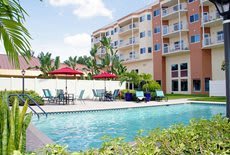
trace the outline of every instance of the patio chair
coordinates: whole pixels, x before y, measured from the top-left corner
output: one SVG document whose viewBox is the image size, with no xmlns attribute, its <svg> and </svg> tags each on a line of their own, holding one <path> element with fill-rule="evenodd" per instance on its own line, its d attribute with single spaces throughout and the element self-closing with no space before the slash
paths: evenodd
<svg viewBox="0 0 230 155">
<path fill-rule="evenodd" d="M 104 97 L 105 94 L 105 90 L 103 89 L 98 89 L 97 88 L 96 93 L 99 98 L 99 102 L 100 101 L 104 100 L 105 95 Z"/>
<path fill-rule="evenodd" d="M 52 95 L 49 89 L 42 89 L 43 91 L 44 96 L 42 97 L 45 99 L 50 103 L 55 103 L 56 101 L 56 97 L 52 96 Z"/>
<path fill-rule="evenodd" d="M 99 98 L 99 97 L 95 89 L 92 89 L 93 95 L 93 100 Z"/>
<path fill-rule="evenodd" d="M 166 103 L 168 101 L 168 97 L 163 94 L 165 93 L 161 90 L 156 90 L 156 95 L 155 99 L 158 101 L 165 99 Z"/>
<path fill-rule="evenodd" d="M 115 89 L 113 93 L 112 98 L 113 100 L 117 100 L 116 99 L 119 95 L 119 89 Z"/>
<path fill-rule="evenodd" d="M 81 101 L 80 102 L 85 104 L 83 97 L 85 90 L 81 90 L 79 96 L 78 95 L 77 100 Z"/>
<path fill-rule="evenodd" d="M 145 96 L 144 97 L 144 92 L 142 91 L 136 91 L 136 96 L 137 100 L 136 101 L 137 103 L 141 101 L 143 101 L 147 102 Z"/>
</svg>

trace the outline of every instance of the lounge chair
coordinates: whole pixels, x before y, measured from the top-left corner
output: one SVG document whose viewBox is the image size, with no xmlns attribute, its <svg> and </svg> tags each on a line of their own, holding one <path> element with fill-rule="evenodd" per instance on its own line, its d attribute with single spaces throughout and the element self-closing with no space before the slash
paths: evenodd
<svg viewBox="0 0 230 155">
<path fill-rule="evenodd" d="M 94 95 L 93 98 L 94 99 L 100 98 L 99 97 L 95 89 L 92 89 L 93 95 Z"/>
<path fill-rule="evenodd" d="M 42 89 L 43 91 L 44 96 L 42 97 L 45 99 L 50 103 L 55 103 L 56 101 L 56 97 L 52 96 L 52 95 L 49 89 Z"/>
<path fill-rule="evenodd" d="M 116 99 L 119 95 L 119 89 L 115 89 L 113 93 L 112 98 L 113 100 L 117 100 Z"/>
<path fill-rule="evenodd" d="M 103 89 L 97 89 L 96 92 L 98 98 L 99 96 L 99 101 L 100 101 L 104 100 L 105 96 L 104 97 L 105 93 L 105 90 Z"/>
<path fill-rule="evenodd" d="M 79 96 L 78 95 L 77 100 L 81 101 L 80 102 L 85 104 L 83 97 L 85 90 L 81 90 Z"/>
<path fill-rule="evenodd" d="M 167 102 L 168 101 L 168 97 L 163 94 L 165 93 L 161 90 L 156 90 L 156 95 L 155 99 L 158 101 L 163 100 L 163 99 Z"/>
<path fill-rule="evenodd" d="M 141 101 L 145 101 L 146 103 L 146 97 L 145 99 L 144 92 L 142 91 L 136 91 L 136 95 L 137 101 L 136 99 L 137 103 Z"/>
<path fill-rule="evenodd" d="M 56 97 L 57 95 L 56 99 L 59 104 L 63 103 L 63 105 L 66 101 L 65 94 L 64 96 L 64 91 L 61 89 L 56 89 Z"/>
</svg>

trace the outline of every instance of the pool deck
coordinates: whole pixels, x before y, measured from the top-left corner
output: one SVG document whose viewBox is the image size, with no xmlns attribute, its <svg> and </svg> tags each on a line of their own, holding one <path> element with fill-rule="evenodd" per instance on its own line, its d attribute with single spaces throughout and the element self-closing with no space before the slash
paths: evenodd
<svg viewBox="0 0 230 155">
<path fill-rule="evenodd" d="M 67 112 L 75 112 L 84 111 L 103 110 L 119 109 L 128 108 L 146 107 L 151 106 L 157 106 L 170 105 L 186 103 L 195 102 L 202 103 L 206 103 L 208 102 L 196 101 L 189 101 L 186 99 L 178 99 L 174 100 L 169 100 L 168 102 L 162 101 L 161 102 L 151 101 L 146 103 L 144 102 L 135 103 L 137 102 L 127 102 L 123 100 L 111 101 L 99 101 L 89 100 L 85 100 L 85 104 L 81 103 L 80 101 L 76 101 L 75 104 L 63 105 L 55 105 L 53 104 L 41 106 L 47 113 Z M 37 107 L 32 107 L 37 111 L 35 112 L 41 113 L 41 109 L 40 111 Z M 222 102 L 209 102 L 207 103 L 224 104 L 223 102 Z"/>
</svg>

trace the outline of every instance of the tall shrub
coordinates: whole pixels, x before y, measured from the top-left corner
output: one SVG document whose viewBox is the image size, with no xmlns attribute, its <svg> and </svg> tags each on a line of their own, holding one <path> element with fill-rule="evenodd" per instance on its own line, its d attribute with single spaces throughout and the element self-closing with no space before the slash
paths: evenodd
<svg viewBox="0 0 230 155">
<path fill-rule="evenodd" d="M 21 111 L 19 108 L 19 103 L 17 99 L 14 100 L 14 103 L 11 109 L 8 107 L 6 97 L 2 97 L 4 98 L 0 98 L 0 132 L 1 130 L 0 139 L 0 154 L 5 155 L 12 155 L 15 149 L 16 150 L 17 150 L 24 154 L 26 149 L 26 130 L 28 127 L 32 117 L 32 113 L 27 114 L 26 112 L 28 107 L 28 103 L 26 102 L 23 107 Z"/>
</svg>

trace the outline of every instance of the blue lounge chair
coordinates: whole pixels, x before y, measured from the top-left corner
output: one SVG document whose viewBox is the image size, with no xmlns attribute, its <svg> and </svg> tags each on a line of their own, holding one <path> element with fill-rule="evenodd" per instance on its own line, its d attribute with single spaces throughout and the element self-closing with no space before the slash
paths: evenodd
<svg viewBox="0 0 230 155">
<path fill-rule="evenodd" d="M 78 95 L 77 100 L 81 101 L 80 102 L 85 104 L 83 97 L 85 90 L 81 90 L 79 96 Z"/>
<path fill-rule="evenodd" d="M 117 100 L 116 99 L 119 95 L 119 89 L 115 89 L 113 94 L 112 97 L 113 100 Z"/>
<path fill-rule="evenodd" d="M 165 93 L 161 90 L 156 90 L 156 97 L 155 97 L 157 101 L 163 100 L 163 99 L 167 102 L 168 101 L 168 97 L 163 94 Z"/>
<path fill-rule="evenodd" d="M 136 95 L 137 101 L 136 99 L 137 103 L 141 101 L 145 101 L 146 103 L 146 97 L 145 99 L 144 92 L 142 91 L 136 91 Z"/>
<path fill-rule="evenodd" d="M 44 96 L 42 97 L 45 99 L 50 103 L 52 103 L 56 102 L 56 97 L 52 96 L 52 95 L 49 89 L 42 89 L 43 91 Z"/>
</svg>

